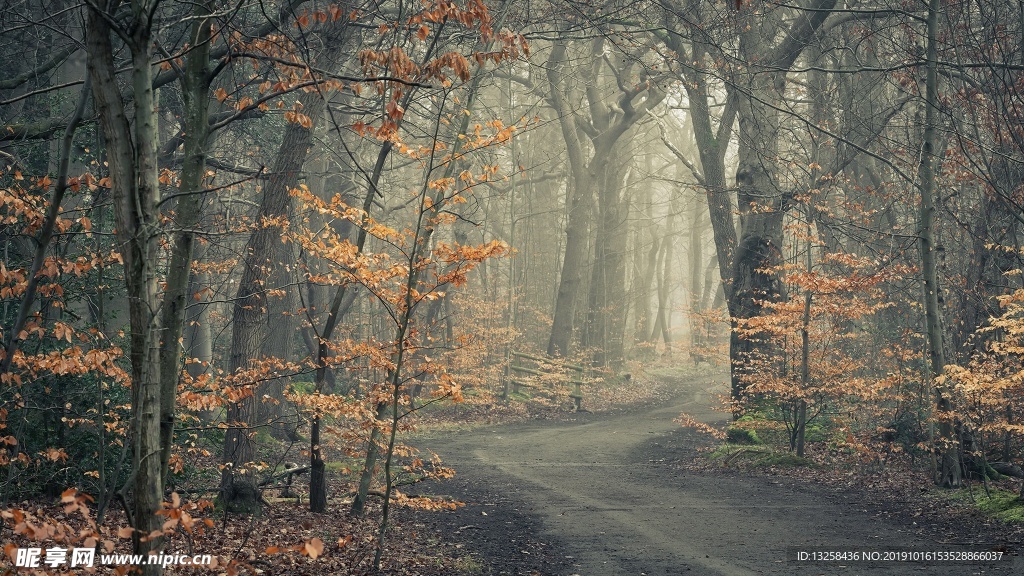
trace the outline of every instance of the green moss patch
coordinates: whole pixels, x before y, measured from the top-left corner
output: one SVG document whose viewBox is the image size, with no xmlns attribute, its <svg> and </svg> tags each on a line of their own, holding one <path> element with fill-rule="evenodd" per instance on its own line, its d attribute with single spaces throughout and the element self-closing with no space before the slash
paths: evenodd
<svg viewBox="0 0 1024 576">
<path fill-rule="evenodd" d="M 730 426 L 726 431 L 726 439 L 729 444 L 738 445 L 761 445 L 763 442 L 758 435 L 756 430 L 752 428 L 734 426 Z"/>
<path fill-rule="evenodd" d="M 1008 523 L 1024 523 L 1024 499 L 1020 498 L 1018 493 L 1005 490 L 993 489 L 987 494 L 982 490 L 975 488 L 973 500 L 968 490 L 961 490 L 956 493 L 954 498 L 974 507 L 988 515 Z"/>
</svg>

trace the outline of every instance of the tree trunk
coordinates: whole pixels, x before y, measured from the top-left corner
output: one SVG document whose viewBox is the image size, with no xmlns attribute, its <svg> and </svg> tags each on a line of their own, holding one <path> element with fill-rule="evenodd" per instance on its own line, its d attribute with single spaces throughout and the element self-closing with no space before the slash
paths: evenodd
<svg viewBox="0 0 1024 576">
<path fill-rule="evenodd" d="M 263 224 L 287 216 L 291 200 L 290 189 L 297 184 L 299 175 L 313 141 L 313 130 L 292 121 L 285 128 L 284 135 L 255 221 L 259 223 L 251 235 L 244 251 L 243 269 L 232 311 L 232 341 L 229 357 L 229 371 L 233 374 L 250 367 L 252 361 L 260 357 L 268 331 L 268 284 L 274 264 L 274 244 L 280 242 L 281 230 L 278 226 Z M 251 395 L 229 405 L 227 413 L 228 424 L 223 449 L 222 495 L 226 504 L 237 510 L 252 512 L 258 505 L 254 471 L 248 469 L 247 464 L 253 461 L 255 453 L 252 437 L 257 398 Z M 323 114 L 325 103 L 323 95 L 316 91 L 303 93 L 299 98 L 303 111 L 315 124 Z"/>
<path fill-rule="evenodd" d="M 674 259 L 674 242 L 676 234 L 676 214 L 679 208 L 677 201 L 674 197 L 669 209 L 665 233 L 662 239 L 662 253 L 658 260 L 657 282 L 658 296 L 658 306 L 653 330 L 650 337 L 650 341 L 654 342 L 661 338 L 664 344 L 666 355 L 671 355 L 671 323 L 672 305 L 671 296 L 673 284 L 672 275 L 672 263 Z"/>
<path fill-rule="evenodd" d="M 167 468 L 173 439 L 177 385 L 181 371 L 181 346 L 186 310 L 191 299 L 189 290 L 196 232 L 201 214 L 207 154 L 210 131 L 209 126 L 210 85 L 209 56 L 211 40 L 212 19 L 205 17 L 213 10 L 209 3 L 199 3 L 194 6 L 194 21 L 190 43 L 195 48 L 186 55 L 185 73 L 181 78 L 184 107 L 184 162 L 180 175 L 179 196 L 175 204 L 175 222 L 178 229 L 173 236 L 171 256 L 166 277 L 160 323 L 163 330 L 160 345 L 160 378 L 162 383 L 160 416 L 163 472 L 163 481 L 167 480 Z"/>
<path fill-rule="evenodd" d="M 775 16 L 746 11 L 740 19 L 739 49 L 742 61 L 749 63 L 740 78 L 741 89 L 738 94 L 739 144 L 736 181 L 741 233 L 733 260 L 732 285 L 728 295 L 730 313 L 735 321 L 761 315 L 762 302 L 780 297 L 781 288 L 772 269 L 780 262 L 783 233 L 782 224 L 791 199 L 777 184 L 774 165 L 778 156 L 780 117 L 786 84 L 786 74 L 830 13 L 837 0 L 816 0 L 809 10 L 795 18 L 783 38 L 774 45 L 767 44 L 766 39 L 774 37 L 778 26 Z M 734 330 L 731 340 L 732 392 L 735 400 L 743 395 L 746 356 L 768 344 L 756 336 L 740 339 Z"/>
<path fill-rule="evenodd" d="M 163 495 L 161 421 L 163 386 L 174 384 L 161 381 L 159 358 L 159 323 L 153 312 L 159 308 L 157 277 L 154 268 L 158 260 L 159 239 L 157 202 L 159 191 L 157 156 L 158 139 L 156 105 L 150 54 L 152 4 L 143 0 L 136 0 L 131 3 L 132 29 L 128 44 L 132 59 L 131 79 L 134 127 L 129 124 L 115 74 L 109 19 L 118 2 L 101 2 L 88 9 L 86 46 L 88 71 L 91 77 L 95 106 L 105 138 L 111 190 L 128 295 L 131 336 L 132 416 L 132 447 L 134 518 L 133 553 L 144 555 L 163 548 L 163 538 L 158 536 L 163 522 L 157 512 L 162 510 Z M 160 565 L 144 565 L 141 572 L 148 576 L 162 573 Z"/>
<path fill-rule="evenodd" d="M 628 204 L 621 195 L 622 171 L 620 167 L 622 160 L 617 157 L 615 141 L 608 147 L 597 148 L 589 168 L 591 181 L 596 183 L 598 194 L 598 215 L 594 245 L 594 256 L 588 301 L 587 322 L 588 341 L 595 350 L 593 361 L 594 366 L 611 366 L 616 369 L 621 365 L 624 354 L 623 336 L 624 324 L 626 228 L 628 220 Z"/>
<path fill-rule="evenodd" d="M 600 366 L 610 363 L 617 368 L 623 357 L 625 282 L 626 221 L 628 205 L 621 193 L 622 169 L 615 150 L 620 138 L 652 108 L 660 103 L 665 94 L 655 82 L 641 83 L 645 88 L 638 90 L 625 88 L 632 60 L 617 68 L 605 56 L 605 40 L 601 36 L 592 42 L 588 62 L 584 69 L 586 100 L 590 116 L 587 131 L 593 146 L 593 155 L 586 162 L 577 132 L 586 122 L 568 106 L 560 89 L 562 68 L 566 61 L 565 41 L 557 42 L 549 58 L 547 71 L 551 102 L 559 117 L 573 175 L 572 196 L 569 203 L 570 216 L 579 207 L 589 205 L 594 190 L 597 194 L 598 219 L 596 227 L 594 268 L 592 272 L 586 332 L 588 339 L 602 340 L 595 353 L 594 363 Z M 567 224 L 567 242 L 551 337 L 548 348 L 549 354 L 566 354 L 571 340 L 573 311 L 580 278 L 578 267 L 583 261 L 582 243 L 585 224 L 590 224 L 590 214 L 581 212 L 578 222 L 570 218 Z M 610 102 L 606 92 L 612 88 L 619 90 Z M 634 105 L 639 94 L 645 94 L 646 98 Z"/>
<path fill-rule="evenodd" d="M 299 307 L 295 291 L 296 279 L 294 265 L 295 259 L 291 244 L 273 242 L 270 248 L 270 271 L 267 281 L 267 288 L 276 292 L 267 295 L 267 318 L 270 328 L 262 343 L 260 356 L 266 358 L 275 357 L 284 361 L 293 361 L 294 340 L 297 336 L 294 313 Z M 267 423 L 270 434 L 279 439 L 286 439 L 292 435 L 295 423 L 286 417 L 284 391 L 287 379 L 281 378 L 274 378 L 257 387 L 256 422 Z"/>
<path fill-rule="evenodd" d="M 801 327 L 801 362 L 800 385 L 802 393 L 806 394 L 810 384 L 810 327 L 813 293 L 808 287 L 805 292 Z M 807 419 L 807 402 L 805 397 L 801 396 L 797 401 L 794 431 L 795 443 L 790 447 L 795 449 L 798 457 L 804 457 L 804 444 Z M 806 273 L 811 274 L 813 270 L 813 242 L 808 241 L 806 249 Z M 808 205 L 808 214 L 813 210 L 813 205 Z"/>
<path fill-rule="evenodd" d="M 741 233 L 732 264 L 732 289 L 729 295 L 729 307 L 734 323 L 760 315 L 765 301 L 777 299 L 780 291 L 773 269 L 780 263 L 783 232 L 782 227 L 785 209 L 783 194 L 775 180 L 774 162 L 777 155 L 780 117 L 777 108 L 783 97 L 786 75 L 782 72 L 767 72 L 761 69 L 767 49 L 764 34 L 775 26 L 767 16 L 748 11 L 741 19 L 740 53 L 748 68 L 741 73 L 742 92 L 738 97 L 739 141 L 736 177 L 737 197 Z M 755 335 L 741 339 L 734 328 L 731 340 L 732 392 L 734 400 L 743 395 L 748 357 L 770 343 Z"/>
<path fill-rule="evenodd" d="M 634 334 L 635 341 L 640 342 L 646 341 L 652 329 L 651 293 L 658 275 L 658 256 L 661 252 L 662 239 L 653 225 L 648 225 L 650 246 L 647 251 L 643 263 L 643 267 L 638 279 L 636 302 L 636 324 Z M 638 233 L 638 242 L 642 234 Z"/>
<path fill-rule="evenodd" d="M 935 479 L 936 484 L 946 487 L 955 487 L 961 485 L 961 470 L 958 457 L 959 451 L 951 414 L 952 408 L 944 385 L 938 381 L 945 369 L 945 357 L 934 239 L 935 215 L 935 182 L 939 162 L 936 151 L 938 113 L 937 81 L 937 39 L 939 0 L 930 0 L 927 21 L 927 67 L 925 93 L 925 120 L 921 158 L 918 173 L 918 183 L 921 195 L 918 230 L 922 269 L 929 373 L 934 385 L 935 413 L 938 434 L 935 449 L 939 459 Z"/>
<path fill-rule="evenodd" d="M 693 203 L 693 217 L 690 230 L 688 263 L 689 267 L 690 339 L 691 346 L 690 355 L 695 365 L 705 360 L 704 350 L 707 346 L 704 311 L 703 286 L 703 280 L 702 276 L 704 267 L 703 244 L 703 238 L 705 227 L 705 208 L 699 200 L 695 199 Z"/>
<path fill-rule="evenodd" d="M 553 315 L 551 333 L 546 352 L 551 356 L 565 356 L 570 353 L 577 299 L 581 290 L 583 268 L 586 261 L 586 246 L 590 227 L 593 186 L 586 171 L 582 147 L 575 124 L 573 112 L 565 99 L 562 77 L 566 61 L 566 45 L 563 40 L 554 45 L 547 62 L 546 72 L 549 89 L 549 98 L 558 118 L 567 151 L 572 177 L 567 187 L 566 208 L 566 231 L 564 252 Z"/>
</svg>

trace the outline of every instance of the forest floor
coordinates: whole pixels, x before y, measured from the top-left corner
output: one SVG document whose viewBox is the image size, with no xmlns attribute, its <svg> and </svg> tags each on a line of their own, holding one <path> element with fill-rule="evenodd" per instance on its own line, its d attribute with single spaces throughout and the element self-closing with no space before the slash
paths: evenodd
<svg viewBox="0 0 1024 576">
<path fill-rule="evenodd" d="M 724 378 L 703 377 L 663 381 L 664 392 L 652 401 L 602 413 L 565 414 L 559 418 L 462 430 L 434 431 L 415 443 L 436 453 L 459 473 L 454 479 L 417 487 L 419 494 L 450 497 L 467 504 L 453 512 L 417 512 L 412 525 L 443 535 L 463 574 L 511 575 L 826 574 L 1020 574 L 1024 561 L 1019 557 L 1024 531 L 985 518 L 930 493 L 902 473 L 866 475 L 835 472 L 745 471 L 705 465 L 702 451 L 712 442 L 707 436 L 672 422 L 682 411 L 707 424 L 724 421 L 722 413 L 711 410 L 715 395 L 725 392 Z M 1001 551 L 1011 559 L 998 562 L 800 562 L 797 552 L 966 551 Z"/>
<path fill-rule="evenodd" d="M 408 486 L 405 494 L 466 503 L 452 512 L 397 508 L 386 541 L 382 574 L 413 576 L 534 575 L 566 576 L 716 574 L 1018 574 L 1023 566 L 1024 526 L 1011 527 L 987 518 L 927 487 L 927 480 L 902 468 L 867 474 L 827 467 L 729 469 L 706 459 L 712 438 L 672 421 L 684 412 L 702 423 L 724 424 L 724 414 L 711 408 L 726 389 L 724 375 L 675 375 L 667 372 L 611 387 L 585 401 L 594 412 L 570 413 L 562 405 L 541 408 L 461 406 L 453 414 L 439 413 L 409 440 L 419 448 L 434 451 L 458 473 L 453 479 Z M 372 498 L 367 516 L 359 519 L 346 515 L 350 485 L 338 477 L 328 515 L 309 514 L 306 503 L 277 497 L 258 517 L 212 515 L 209 529 L 189 537 L 178 531 L 168 549 L 215 555 L 221 567 L 177 567 L 170 574 L 258 574 L 280 576 L 371 574 L 380 501 Z M 883 552 L 892 551 L 1001 551 L 1011 558 L 997 563 L 881 562 L 798 562 L 797 552 L 828 551 Z M 60 502 L 20 502 L 42 525 L 43 517 L 66 523 L 76 532 L 85 527 L 83 519 L 61 510 Z M 126 522 L 116 509 L 107 520 L 105 532 L 116 552 L 127 552 L 129 541 L 112 535 Z M 42 545 L 4 530 L 2 539 L 8 548 Z M 13 550 L 5 550 L 9 558 L 0 560 L 0 572 L 11 567 Z M 49 573 L 75 573 L 66 568 Z"/>
</svg>

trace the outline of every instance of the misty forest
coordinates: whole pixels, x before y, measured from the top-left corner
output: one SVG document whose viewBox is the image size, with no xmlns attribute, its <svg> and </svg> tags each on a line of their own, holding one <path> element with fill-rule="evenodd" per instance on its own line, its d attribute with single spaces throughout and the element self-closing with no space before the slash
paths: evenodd
<svg viewBox="0 0 1024 576">
<path fill-rule="evenodd" d="M 795 552 L 848 546 L 1018 554 L 1024 528 L 1024 3 L 1008 0 L 3 0 L 0 4 L 0 536 L 4 573 L 85 573 L 54 550 L 96 550 L 95 573 L 266 574 L 701 574 L 827 573 L 836 566 L 799 563 Z M 924 565 L 942 574 L 1002 573 L 1013 565 L 975 554 L 970 566 Z M 151 554 L 209 555 L 206 565 L 144 561 Z M 860 566 L 870 574 L 895 573 L 883 563 Z"/>
</svg>

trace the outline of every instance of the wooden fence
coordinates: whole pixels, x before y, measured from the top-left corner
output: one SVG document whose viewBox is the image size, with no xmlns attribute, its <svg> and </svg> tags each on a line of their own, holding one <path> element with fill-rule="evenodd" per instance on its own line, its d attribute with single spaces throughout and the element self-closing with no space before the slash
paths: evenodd
<svg viewBox="0 0 1024 576">
<path fill-rule="evenodd" d="M 568 395 L 574 400 L 576 411 L 582 410 L 582 386 L 584 382 L 585 370 L 582 366 L 515 351 L 511 351 L 506 376 L 505 396 L 507 397 L 511 386 L 511 392 L 519 393 L 522 387 L 538 390 L 548 390 L 545 380 L 557 380 L 557 376 L 563 376 L 562 382 L 572 385 L 572 392 Z"/>
</svg>

